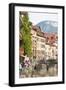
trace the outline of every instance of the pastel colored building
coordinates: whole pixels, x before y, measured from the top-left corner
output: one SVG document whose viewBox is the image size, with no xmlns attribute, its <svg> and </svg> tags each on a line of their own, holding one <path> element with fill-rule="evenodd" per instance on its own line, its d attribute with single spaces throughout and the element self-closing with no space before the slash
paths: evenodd
<svg viewBox="0 0 66 90">
<path fill-rule="evenodd" d="M 36 60 L 47 59 L 57 59 L 57 54 L 58 48 L 57 43 L 58 39 L 57 38 L 57 34 L 54 34 L 50 33 L 50 34 L 42 32 L 40 28 L 36 26 L 32 26 L 31 32 L 32 38 L 32 50 L 33 54 L 32 52 L 32 57 L 36 59 Z"/>
</svg>

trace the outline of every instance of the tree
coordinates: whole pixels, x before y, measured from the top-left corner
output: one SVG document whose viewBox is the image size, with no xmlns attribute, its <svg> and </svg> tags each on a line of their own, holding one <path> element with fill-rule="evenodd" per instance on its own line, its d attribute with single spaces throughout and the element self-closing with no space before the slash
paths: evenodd
<svg viewBox="0 0 66 90">
<path fill-rule="evenodd" d="M 30 57 L 31 57 L 32 51 L 32 47 L 31 34 L 31 22 L 29 22 L 29 20 L 28 13 L 26 11 L 22 16 L 22 12 L 20 15 L 20 37 L 22 41 L 21 47 L 24 48 L 24 54 Z"/>
</svg>

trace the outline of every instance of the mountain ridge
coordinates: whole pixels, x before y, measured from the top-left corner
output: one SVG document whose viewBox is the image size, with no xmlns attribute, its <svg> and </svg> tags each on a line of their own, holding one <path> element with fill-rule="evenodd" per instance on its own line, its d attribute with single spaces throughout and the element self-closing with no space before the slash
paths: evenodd
<svg viewBox="0 0 66 90">
<path fill-rule="evenodd" d="M 41 30 L 45 32 L 52 33 L 57 33 L 58 31 L 58 23 L 56 21 L 52 21 L 48 20 L 50 21 L 46 20 L 48 21 L 42 21 L 37 24 L 38 28 L 39 26 Z"/>
</svg>

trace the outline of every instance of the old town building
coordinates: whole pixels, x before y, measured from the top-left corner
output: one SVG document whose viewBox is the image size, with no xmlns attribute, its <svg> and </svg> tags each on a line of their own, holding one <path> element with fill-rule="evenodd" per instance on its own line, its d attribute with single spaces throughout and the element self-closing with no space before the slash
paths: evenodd
<svg viewBox="0 0 66 90">
<path fill-rule="evenodd" d="M 31 32 L 32 40 L 32 53 L 33 51 L 32 55 L 34 56 L 31 56 L 37 60 L 46 59 L 57 59 L 57 51 L 58 53 L 57 49 L 58 51 L 57 40 L 58 42 L 57 34 L 51 33 L 46 33 L 42 32 L 40 28 L 36 26 L 32 26 Z"/>
</svg>

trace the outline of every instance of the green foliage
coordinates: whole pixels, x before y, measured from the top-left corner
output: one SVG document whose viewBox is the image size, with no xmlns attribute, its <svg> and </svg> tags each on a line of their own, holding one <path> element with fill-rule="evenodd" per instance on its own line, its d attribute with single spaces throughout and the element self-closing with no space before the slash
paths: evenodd
<svg viewBox="0 0 66 90">
<path fill-rule="evenodd" d="M 28 14 L 27 12 L 24 16 L 23 14 L 23 18 L 20 14 L 20 32 L 22 36 L 21 41 L 22 39 L 22 43 L 21 47 L 25 48 L 24 49 L 24 53 L 28 55 L 26 56 L 31 56 L 32 52 L 32 47 L 31 34 L 31 22 L 29 22 L 29 19 Z"/>
</svg>

